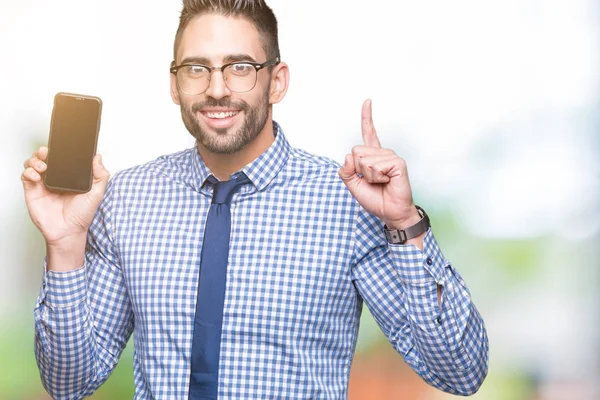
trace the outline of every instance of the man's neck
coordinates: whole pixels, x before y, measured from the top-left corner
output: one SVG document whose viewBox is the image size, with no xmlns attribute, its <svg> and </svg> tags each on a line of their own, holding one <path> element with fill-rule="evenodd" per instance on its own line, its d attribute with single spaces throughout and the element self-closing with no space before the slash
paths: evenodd
<svg viewBox="0 0 600 400">
<path fill-rule="evenodd" d="M 207 167 L 212 171 L 216 178 L 222 181 L 226 181 L 230 179 L 231 175 L 253 161 L 266 151 L 275 140 L 272 121 L 269 119 L 262 130 L 257 137 L 238 152 L 231 154 L 220 154 L 211 152 L 199 143 L 196 144 L 201 157 Z"/>
</svg>

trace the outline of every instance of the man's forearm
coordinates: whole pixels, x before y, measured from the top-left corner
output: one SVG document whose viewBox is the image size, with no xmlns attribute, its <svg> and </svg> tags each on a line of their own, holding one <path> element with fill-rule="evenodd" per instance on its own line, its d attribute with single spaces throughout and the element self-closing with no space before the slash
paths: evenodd
<svg viewBox="0 0 600 400">
<path fill-rule="evenodd" d="M 397 261 L 397 269 L 404 292 L 405 307 L 410 316 L 408 320 L 411 326 L 411 333 L 415 345 L 410 354 L 405 354 L 405 358 L 426 381 L 443 390 L 455 394 L 469 395 L 476 391 L 487 373 L 488 342 L 483 321 L 471 300 L 470 294 L 458 272 L 444 257 L 431 231 L 423 240 L 423 249 L 416 250 L 414 246 L 393 246 L 389 248 Z"/>
<path fill-rule="evenodd" d="M 73 271 L 65 272 L 48 271 L 45 275 L 42 290 L 34 311 L 36 336 L 35 345 L 35 353 L 44 386 L 54 398 L 82 398 L 95 379 L 93 373 L 95 369 L 94 364 L 96 348 L 93 321 L 85 304 L 86 294 L 85 268 L 80 268 Z"/>
</svg>

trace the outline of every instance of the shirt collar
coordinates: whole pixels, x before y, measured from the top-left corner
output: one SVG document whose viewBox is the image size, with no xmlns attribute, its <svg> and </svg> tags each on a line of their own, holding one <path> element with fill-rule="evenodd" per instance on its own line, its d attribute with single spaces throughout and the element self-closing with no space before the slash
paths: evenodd
<svg viewBox="0 0 600 400">
<path fill-rule="evenodd" d="M 280 126 L 277 122 L 273 121 L 273 130 L 275 139 L 271 146 L 257 158 L 241 169 L 248 177 L 259 192 L 265 189 L 281 170 L 285 164 L 288 158 L 290 150 L 290 145 L 285 136 Z M 195 190 L 200 191 L 208 177 L 213 174 L 203 161 L 196 147 L 192 150 L 192 172 L 191 176 L 192 180 L 191 185 Z M 239 170 L 232 175 L 239 174 Z"/>
</svg>

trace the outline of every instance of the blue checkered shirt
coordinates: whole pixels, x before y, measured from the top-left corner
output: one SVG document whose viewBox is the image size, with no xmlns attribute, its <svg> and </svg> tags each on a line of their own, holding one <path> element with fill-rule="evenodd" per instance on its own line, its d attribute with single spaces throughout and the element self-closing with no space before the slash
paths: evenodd
<svg viewBox="0 0 600 400">
<path fill-rule="evenodd" d="M 219 399 L 347 399 L 349 377 L 363 301 L 394 348 L 426 382 L 446 392 L 467 395 L 475 392 L 487 374 L 488 343 L 484 324 L 459 273 L 443 256 L 430 230 L 425 236 L 423 252 L 412 245 L 387 244 L 381 220 L 362 209 L 336 173 L 341 165 L 290 146 L 278 124 L 274 123 L 276 139 L 267 151 L 242 169 L 252 182 L 235 194 L 231 208 L 232 220 L 219 366 Z M 134 336 L 134 365 L 135 399 L 187 399 L 195 305 L 205 222 L 211 202 L 212 186 L 205 180 L 211 174 L 195 147 L 119 172 L 112 178 L 89 230 L 84 266 L 69 272 L 46 271 L 35 310 L 35 352 L 44 387 L 57 399 L 80 399 L 91 394 L 110 376 L 132 332 Z M 436 285 L 443 286 L 442 306 L 439 310 Z"/>
</svg>

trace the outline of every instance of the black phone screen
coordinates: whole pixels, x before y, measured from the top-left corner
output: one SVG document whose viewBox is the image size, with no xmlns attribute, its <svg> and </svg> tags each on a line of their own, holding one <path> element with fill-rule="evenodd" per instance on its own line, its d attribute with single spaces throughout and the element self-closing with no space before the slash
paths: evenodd
<svg viewBox="0 0 600 400">
<path fill-rule="evenodd" d="M 91 188 L 92 170 L 92 163 L 95 152 L 101 109 L 101 102 L 98 98 L 77 97 L 77 95 L 60 95 L 55 96 L 55 101 L 52 118 L 47 165 L 47 170 L 45 174 L 45 183 L 48 187 L 81 192 L 86 192 Z"/>
</svg>

